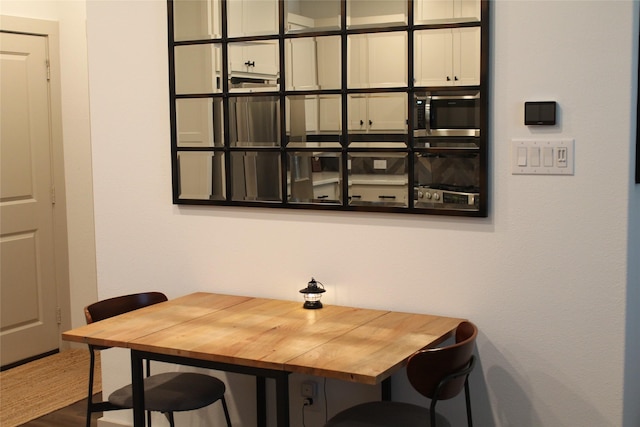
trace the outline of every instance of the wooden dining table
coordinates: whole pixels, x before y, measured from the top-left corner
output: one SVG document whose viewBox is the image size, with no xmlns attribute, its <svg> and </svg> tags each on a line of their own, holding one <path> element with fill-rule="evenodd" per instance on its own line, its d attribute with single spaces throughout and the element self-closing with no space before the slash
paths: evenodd
<svg viewBox="0 0 640 427">
<path fill-rule="evenodd" d="M 312 310 L 304 309 L 301 302 L 264 298 L 197 292 L 67 331 L 62 334 L 64 340 L 102 346 L 130 348 L 134 407 L 134 427 L 144 427 L 143 360 L 147 359 L 252 375 L 257 379 L 257 398 L 258 426 L 266 426 L 265 379 L 274 379 L 276 391 L 276 418 L 278 427 L 289 427 L 289 397 L 288 380 L 291 372 L 373 385 L 382 384 L 383 398 L 390 399 L 390 376 L 405 365 L 409 357 L 418 350 L 437 345 L 451 336 L 462 319 L 425 314 L 420 314 L 332 305 Z"/>
</svg>

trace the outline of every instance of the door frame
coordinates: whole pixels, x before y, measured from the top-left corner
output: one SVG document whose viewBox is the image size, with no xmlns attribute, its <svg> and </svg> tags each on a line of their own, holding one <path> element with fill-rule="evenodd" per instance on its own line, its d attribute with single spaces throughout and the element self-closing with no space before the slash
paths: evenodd
<svg viewBox="0 0 640 427">
<path fill-rule="evenodd" d="M 51 129 L 50 141 L 51 151 L 52 180 L 55 202 L 53 206 L 55 283 L 57 299 L 59 332 L 71 329 L 71 307 L 67 221 L 66 194 L 64 167 L 64 154 L 62 124 L 59 30 L 58 22 L 46 20 L 0 15 L 0 30 L 8 32 L 46 37 L 49 62 L 49 94 Z M 62 340 L 60 334 L 58 349 L 68 348 L 68 344 Z"/>
</svg>

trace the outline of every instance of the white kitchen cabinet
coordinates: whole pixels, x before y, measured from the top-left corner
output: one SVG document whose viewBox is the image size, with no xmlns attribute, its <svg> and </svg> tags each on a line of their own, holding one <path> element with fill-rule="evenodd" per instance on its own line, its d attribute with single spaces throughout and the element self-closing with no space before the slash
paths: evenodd
<svg viewBox="0 0 640 427">
<path fill-rule="evenodd" d="M 230 43 L 228 51 L 229 61 L 229 73 L 233 76 L 245 76 L 252 77 L 257 75 L 268 78 L 274 78 L 279 75 L 278 46 L 278 41 L 259 41 Z"/>
<path fill-rule="evenodd" d="M 316 37 L 316 57 L 318 84 L 320 89 L 326 90 L 331 89 L 341 89 L 341 40 L 340 36 L 328 36 L 326 37 Z"/>
<path fill-rule="evenodd" d="M 368 184 L 354 184 L 349 187 L 350 204 L 356 205 L 360 202 L 392 203 L 407 206 L 408 192 L 406 184 L 402 185 Z"/>
<path fill-rule="evenodd" d="M 340 133 L 341 127 L 341 100 L 339 95 L 306 95 L 304 96 L 287 96 L 286 107 L 286 128 L 288 133 L 293 136 L 299 136 L 304 134 L 317 133 L 326 133 L 336 134 Z"/>
<path fill-rule="evenodd" d="M 216 93 L 221 92 L 220 78 L 221 70 L 221 46 L 218 44 L 204 44 L 200 45 L 190 45 L 178 46 L 174 49 L 175 55 L 175 81 L 177 94 L 210 93 Z"/>
<path fill-rule="evenodd" d="M 379 132 L 383 133 L 388 132 L 406 132 L 407 128 L 407 97 L 406 93 L 380 93 L 378 94 L 353 94 L 348 96 L 348 126 L 349 131 L 358 132 Z"/>
<path fill-rule="evenodd" d="M 407 87 L 407 32 L 387 32 L 380 33 L 349 35 L 347 40 L 348 58 L 348 80 L 347 84 L 349 88 L 374 88 Z"/>
<path fill-rule="evenodd" d="M 340 193 L 337 178 L 334 182 L 322 183 L 316 185 L 314 181 L 313 194 L 314 199 L 325 200 L 325 201 L 334 200 L 339 200 L 339 195 Z"/>
<path fill-rule="evenodd" d="M 340 95 L 320 95 L 318 99 L 319 125 L 320 132 L 340 132 L 342 128 L 342 105 Z"/>
<path fill-rule="evenodd" d="M 235 37 L 278 34 L 278 0 L 231 0 L 227 2 L 228 24 L 228 37 Z M 279 64 L 278 43 L 276 39 L 267 41 L 259 41 L 230 43 L 228 52 L 229 58 L 229 73 L 233 76 L 239 76 L 275 78 L 279 75 Z"/>
<path fill-rule="evenodd" d="M 318 89 L 318 83 L 316 61 L 316 45 L 315 38 L 309 38 L 288 39 L 285 43 L 286 71 L 286 84 L 287 90 L 311 90 Z"/>
<path fill-rule="evenodd" d="M 278 34 L 278 4 L 277 0 L 231 0 L 227 2 L 228 26 L 228 37 L 234 37 L 264 35 L 274 35 Z"/>
<path fill-rule="evenodd" d="M 447 22 L 467 22 L 480 21 L 481 14 L 480 7 L 480 0 L 421 0 L 419 1 L 414 1 L 414 22 L 417 24 L 423 24 Z"/>
<path fill-rule="evenodd" d="M 174 37 L 175 41 L 209 39 L 221 37 L 221 21 L 220 0 L 203 1 L 183 0 L 173 0 Z"/>
<path fill-rule="evenodd" d="M 415 86 L 451 86 L 480 85 L 480 27 L 463 27 L 461 28 L 425 30 L 415 32 L 415 56 L 414 67 Z"/>
</svg>

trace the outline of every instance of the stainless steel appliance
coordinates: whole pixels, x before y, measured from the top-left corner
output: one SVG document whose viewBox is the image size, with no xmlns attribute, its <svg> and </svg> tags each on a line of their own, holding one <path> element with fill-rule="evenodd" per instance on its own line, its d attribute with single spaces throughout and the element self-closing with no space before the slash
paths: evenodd
<svg viewBox="0 0 640 427">
<path fill-rule="evenodd" d="M 461 208 L 478 207 L 479 203 L 479 188 L 472 186 L 458 186 L 443 184 L 430 184 L 432 185 L 418 186 L 414 188 L 414 199 L 417 204 L 454 205 Z"/>
<path fill-rule="evenodd" d="M 480 200 L 479 151 L 459 149 L 451 151 L 435 153 L 423 153 L 418 156 L 415 163 L 414 205 L 418 208 L 427 208 L 473 210 L 479 209 Z"/>
<path fill-rule="evenodd" d="M 229 136 L 231 147 L 243 149 L 230 152 L 231 160 L 232 188 L 232 201 L 282 201 L 281 174 L 281 160 L 279 151 L 268 150 L 269 147 L 280 147 L 280 112 L 278 96 L 270 95 L 258 96 L 235 96 L 229 98 Z M 233 88 L 239 88 L 266 89 L 272 86 L 266 84 L 251 81 L 234 83 Z"/>
<path fill-rule="evenodd" d="M 480 118 L 480 99 L 478 91 L 452 91 L 428 92 L 416 93 L 414 100 L 414 118 L 415 122 L 414 129 L 414 136 L 418 137 L 437 136 L 470 136 L 475 137 L 479 136 Z"/>
</svg>

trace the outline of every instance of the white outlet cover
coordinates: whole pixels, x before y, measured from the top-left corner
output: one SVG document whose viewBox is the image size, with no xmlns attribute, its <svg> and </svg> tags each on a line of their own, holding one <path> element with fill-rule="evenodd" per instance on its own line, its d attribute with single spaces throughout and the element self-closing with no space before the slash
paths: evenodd
<svg viewBox="0 0 640 427">
<path fill-rule="evenodd" d="M 373 164 L 374 169 L 386 169 L 387 167 L 387 160 L 385 159 L 374 159 Z"/>
</svg>

